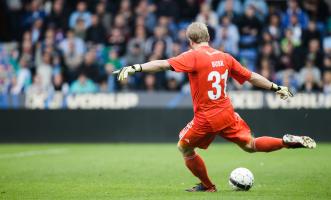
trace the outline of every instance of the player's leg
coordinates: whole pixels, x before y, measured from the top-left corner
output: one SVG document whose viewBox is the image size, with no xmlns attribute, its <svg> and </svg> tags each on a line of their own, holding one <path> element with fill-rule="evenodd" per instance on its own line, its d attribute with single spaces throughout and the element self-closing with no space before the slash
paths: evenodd
<svg viewBox="0 0 331 200">
<path fill-rule="evenodd" d="M 184 157 L 185 163 L 187 167 L 192 173 L 195 176 L 202 182 L 196 186 L 186 191 L 192 192 L 201 191 L 214 192 L 216 191 L 216 187 L 211 181 L 208 175 L 206 166 L 203 160 L 200 155 L 195 152 L 195 147 L 207 148 L 211 141 L 213 140 L 215 136 L 208 136 L 195 133 L 192 129 L 191 130 L 189 125 L 181 131 L 180 135 L 180 139 L 178 143 L 178 148 Z"/>
<path fill-rule="evenodd" d="M 281 138 L 270 137 L 266 136 L 258 137 L 257 138 L 251 137 L 251 139 L 249 143 L 242 145 L 239 144 L 240 147 L 246 151 L 251 152 L 270 152 L 278 150 L 284 148 L 314 148 L 316 147 L 316 143 L 314 140 L 307 136 L 298 136 L 286 134 Z"/>
<path fill-rule="evenodd" d="M 284 148 L 315 148 L 316 144 L 314 140 L 306 136 L 302 136 L 286 135 L 282 138 L 278 138 L 265 136 L 255 138 L 251 136 L 251 132 L 249 127 L 243 119 L 236 113 L 236 122 L 229 127 L 222 131 L 221 136 L 237 144 L 244 150 L 248 152 L 269 152 L 278 150 Z"/>
<path fill-rule="evenodd" d="M 230 126 L 224 129 L 220 134 L 221 136 L 230 141 L 235 143 L 244 150 L 251 153 L 256 152 L 268 152 L 277 150 L 285 147 L 287 146 L 283 143 L 282 139 L 270 137 L 262 137 L 256 138 L 252 137 L 250 128 L 249 127 L 243 119 L 237 113 L 233 113 L 235 116 L 235 122 Z"/>
<path fill-rule="evenodd" d="M 178 148 L 182 154 L 184 158 L 185 162 L 185 164 L 187 167 L 192 173 L 195 176 L 201 181 L 201 183 L 191 189 L 185 190 L 190 192 L 201 191 L 205 191 L 212 192 L 216 191 L 216 188 L 214 184 L 213 184 L 208 176 L 207 169 L 203 160 L 200 155 L 197 154 L 192 147 L 189 147 L 184 143 L 180 141 L 178 143 Z"/>
<path fill-rule="evenodd" d="M 242 149 L 248 152 L 269 152 L 274 151 L 287 147 L 284 143 L 282 139 L 273 137 L 264 136 L 256 138 L 255 138 L 251 136 L 249 142 L 245 143 L 237 143 Z M 249 134 L 251 133 L 249 132 L 248 132 Z"/>
</svg>

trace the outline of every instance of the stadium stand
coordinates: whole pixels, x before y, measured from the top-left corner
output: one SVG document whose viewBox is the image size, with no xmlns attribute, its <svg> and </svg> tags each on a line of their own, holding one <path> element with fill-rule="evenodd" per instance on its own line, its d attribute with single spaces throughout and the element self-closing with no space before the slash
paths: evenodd
<svg viewBox="0 0 331 200">
<path fill-rule="evenodd" d="M 188 49 L 188 44 L 185 38 L 185 27 L 194 20 L 208 24 L 213 47 L 230 53 L 251 70 L 258 72 L 275 82 L 289 87 L 294 91 L 331 93 L 331 20 L 329 6 L 325 0 L 292 0 L 279 2 L 259 0 L 204 0 L 141 0 L 137 1 L 123 0 L 91 0 L 87 1 L 73 0 L 6 0 L 1 1 L 0 26 L 0 94 L 52 93 L 58 91 L 64 94 L 124 91 L 179 91 L 187 87 L 187 77 L 183 74 L 164 72 L 153 74 L 138 74 L 124 82 L 118 83 L 111 72 L 124 66 L 156 59 L 165 59 L 171 56 L 175 56 Z M 249 85 L 240 85 L 231 80 L 228 86 L 229 90 L 255 90 Z"/>
</svg>

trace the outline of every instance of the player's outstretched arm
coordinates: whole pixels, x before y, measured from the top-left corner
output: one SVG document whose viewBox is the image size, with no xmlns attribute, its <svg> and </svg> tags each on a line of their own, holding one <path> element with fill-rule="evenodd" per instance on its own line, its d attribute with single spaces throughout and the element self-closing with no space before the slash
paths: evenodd
<svg viewBox="0 0 331 200">
<path fill-rule="evenodd" d="M 131 75 L 137 72 L 154 72 L 163 71 L 171 69 L 171 67 L 168 61 L 166 60 L 156 60 L 141 64 L 135 64 L 131 66 L 126 66 L 122 68 L 119 70 L 114 71 L 113 74 L 117 74 L 117 78 L 119 82 L 120 81 L 127 79 L 128 75 Z"/>
<path fill-rule="evenodd" d="M 251 84 L 257 87 L 258 87 L 271 90 L 275 92 L 277 94 L 283 99 L 287 99 L 289 97 L 293 97 L 293 94 L 289 91 L 288 87 L 283 86 L 279 86 L 276 84 L 270 81 L 264 77 L 259 74 L 252 72 L 251 77 L 249 81 Z"/>
</svg>

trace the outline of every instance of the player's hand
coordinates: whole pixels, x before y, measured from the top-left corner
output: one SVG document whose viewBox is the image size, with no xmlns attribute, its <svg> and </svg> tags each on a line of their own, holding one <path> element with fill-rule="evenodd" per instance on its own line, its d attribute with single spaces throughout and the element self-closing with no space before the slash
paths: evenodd
<svg viewBox="0 0 331 200">
<path fill-rule="evenodd" d="M 293 97 L 294 96 L 291 91 L 290 91 L 288 87 L 283 86 L 279 86 L 280 88 L 280 90 L 276 91 L 276 94 L 280 96 L 281 99 L 285 100 L 290 97 Z"/>
<path fill-rule="evenodd" d="M 117 74 L 117 77 L 118 81 L 122 81 L 127 79 L 129 75 L 132 75 L 137 72 L 141 72 L 142 70 L 142 68 L 140 64 L 136 64 L 131 66 L 126 66 L 122 68 L 119 70 L 114 71 L 113 74 Z"/>
<path fill-rule="evenodd" d="M 285 100 L 289 98 L 289 97 L 293 97 L 294 96 L 291 91 L 290 91 L 288 87 L 283 86 L 279 86 L 273 83 L 271 89 L 271 90 L 275 91 L 276 94 L 280 96 L 281 99 Z"/>
</svg>

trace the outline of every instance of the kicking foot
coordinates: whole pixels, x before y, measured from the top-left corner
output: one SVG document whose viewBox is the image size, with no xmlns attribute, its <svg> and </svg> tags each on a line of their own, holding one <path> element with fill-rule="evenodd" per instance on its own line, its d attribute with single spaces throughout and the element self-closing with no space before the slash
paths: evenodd
<svg viewBox="0 0 331 200">
<path fill-rule="evenodd" d="M 283 136 L 283 140 L 284 144 L 288 145 L 288 148 L 309 148 L 311 149 L 316 148 L 316 142 L 311 138 L 307 136 L 298 136 L 287 134 Z"/>
<path fill-rule="evenodd" d="M 212 187 L 208 188 L 205 187 L 205 185 L 204 187 L 202 183 L 200 183 L 198 184 L 192 188 L 188 189 L 185 190 L 188 192 L 216 192 L 217 190 L 214 184 Z"/>
</svg>

